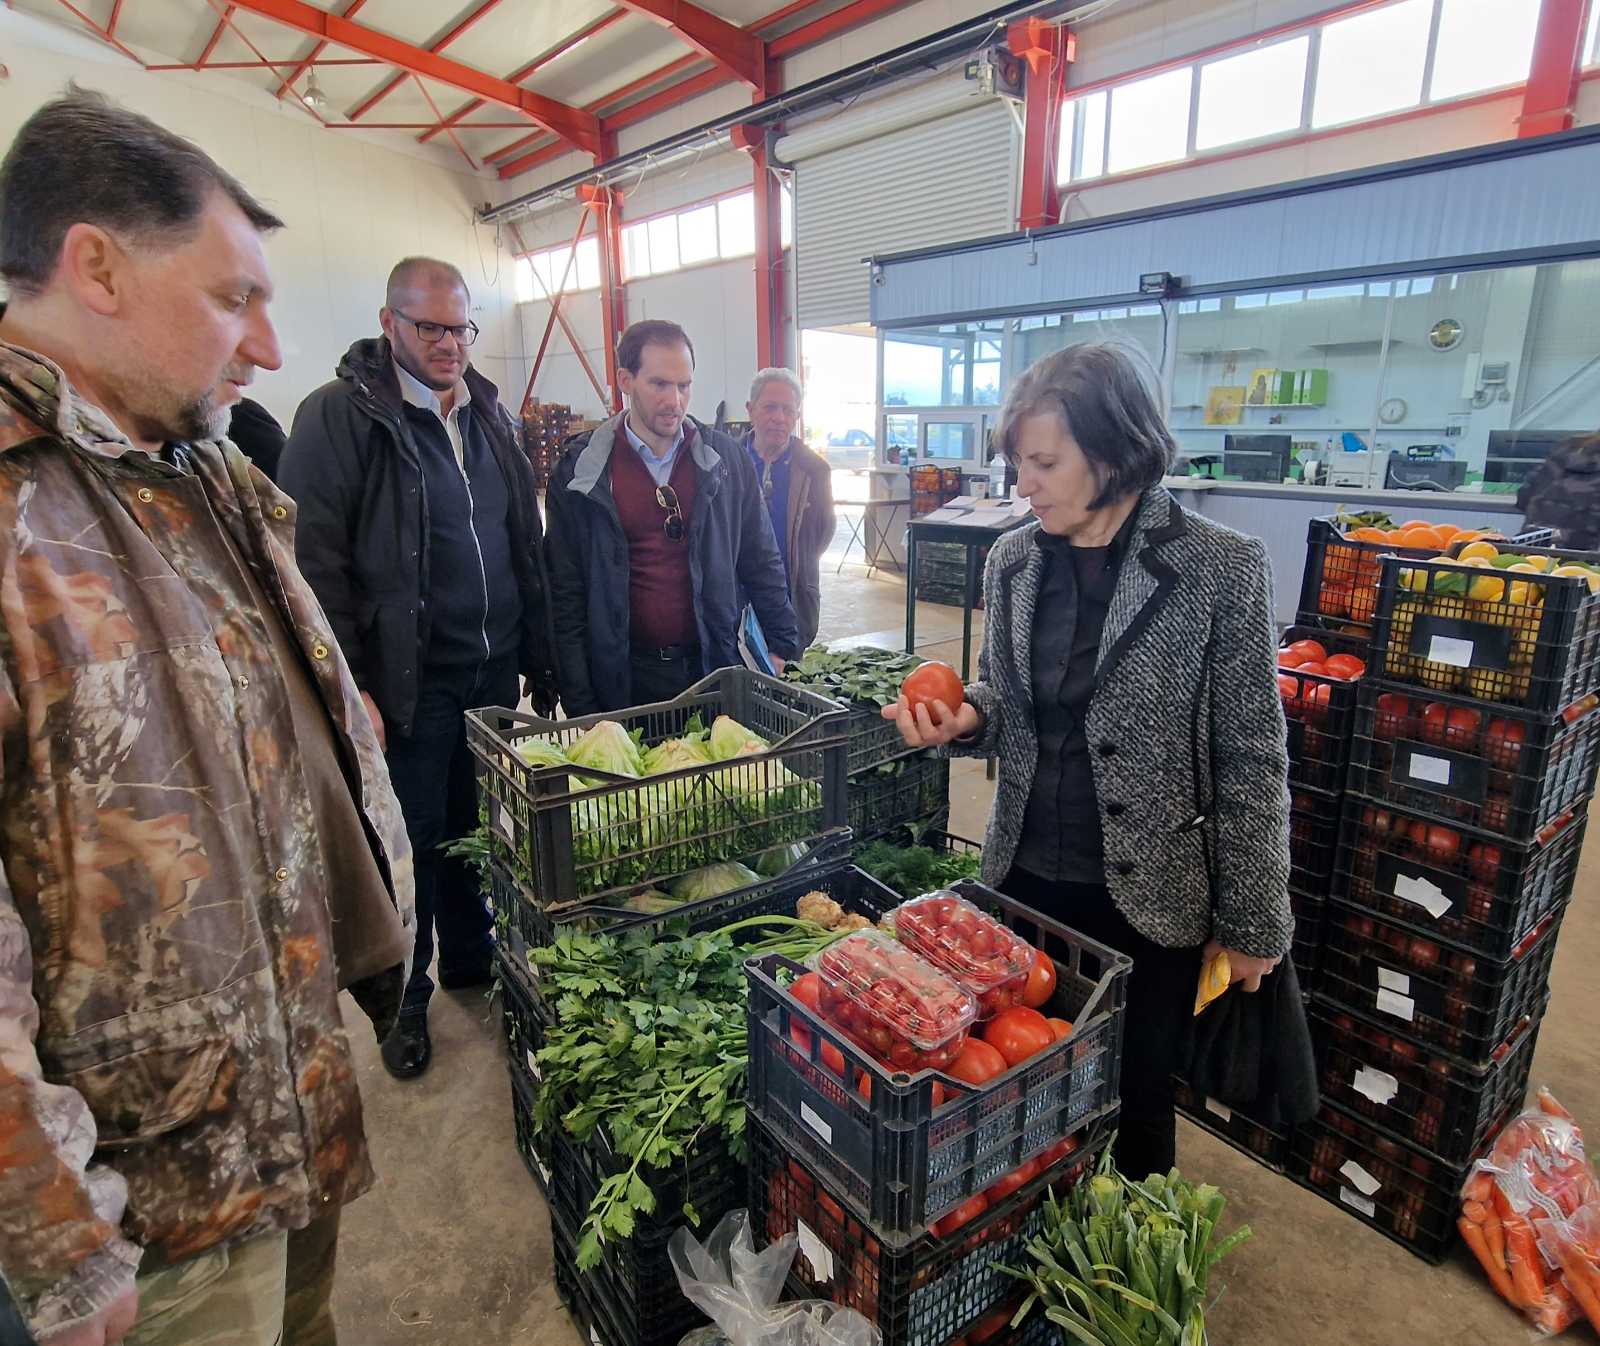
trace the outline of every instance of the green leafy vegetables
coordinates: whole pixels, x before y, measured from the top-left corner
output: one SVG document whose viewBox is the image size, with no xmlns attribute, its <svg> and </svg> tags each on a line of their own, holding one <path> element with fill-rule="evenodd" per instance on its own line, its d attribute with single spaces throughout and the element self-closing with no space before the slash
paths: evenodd
<svg viewBox="0 0 1600 1346">
<path fill-rule="evenodd" d="M 920 846 L 902 847 L 878 840 L 862 848 L 856 854 L 854 863 L 874 878 L 905 897 L 913 897 L 949 886 L 961 878 L 977 878 L 982 858 L 977 852 L 951 853 Z"/>
<path fill-rule="evenodd" d="M 801 659 L 785 666 L 784 679 L 839 701 L 882 707 L 896 702 L 904 677 L 925 661 L 918 656 L 871 646 L 864 646 L 830 651 L 826 646 L 818 645 L 807 650 Z"/>
<path fill-rule="evenodd" d="M 1032 1291 L 1013 1321 L 1018 1323 L 1038 1303 L 1069 1341 L 1084 1346 L 1206 1346 L 1207 1277 L 1218 1262 L 1251 1235 L 1248 1226 L 1212 1243 L 1227 1200 L 1215 1187 L 1190 1183 L 1175 1170 L 1137 1183 L 1115 1171 L 1108 1149 L 1093 1177 L 1076 1185 L 1061 1202 L 1052 1197 L 1046 1202 L 1045 1227 L 1027 1246 L 1028 1268 L 1004 1270 L 1027 1283 Z"/>
</svg>

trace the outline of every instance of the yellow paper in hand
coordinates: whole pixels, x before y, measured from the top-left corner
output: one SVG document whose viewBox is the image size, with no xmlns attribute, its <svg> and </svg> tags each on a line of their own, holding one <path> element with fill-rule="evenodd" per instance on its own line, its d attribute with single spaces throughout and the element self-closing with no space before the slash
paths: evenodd
<svg viewBox="0 0 1600 1346">
<path fill-rule="evenodd" d="M 1231 964 L 1226 950 L 1220 950 L 1214 958 L 1202 966 L 1195 999 L 1194 1015 L 1198 1016 L 1210 1003 L 1222 995 L 1231 985 Z"/>
</svg>

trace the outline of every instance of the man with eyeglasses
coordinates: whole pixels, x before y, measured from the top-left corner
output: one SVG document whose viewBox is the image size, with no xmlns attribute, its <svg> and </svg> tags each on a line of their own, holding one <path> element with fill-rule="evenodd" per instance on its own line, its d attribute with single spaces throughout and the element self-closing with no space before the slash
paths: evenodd
<svg viewBox="0 0 1600 1346">
<path fill-rule="evenodd" d="M 352 344 L 333 381 L 312 393 L 298 410 L 281 465 L 280 483 L 300 504 L 295 553 L 331 620 L 384 750 L 416 858 L 417 928 L 414 964 L 398 1023 L 383 1044 L 383 1064 L 398 1079 L 418 1077 L 432 1061 L 426 1011 L 435 985 L 429 974 L 437 933 L 440 983 L 449 990 L 482 986 L 490 979 L 491 918 L 477 875 L 442 849 L 477 826 L 474 770 L 465 735 L 464 711 L 484 705 L 518 705 L 520 673 L 537 708 L 553 712 L 556 693 L 540 523 L 532 472 L 495 386 L 468 363 L 479 329 L 469 318 L 470 294 L 458 268 L 430 258 L 407 258 L 394 267 L 379 317 L 384 335 Z"/>
<path fill-rule="evenodd" d="M 778 548 L 750 459 L 742 445 L 687 416 L 695 364 L 688 334 L 675 323 L 651 319 L 628 327 L 617 346 L 618 381 L 628 409 L 568 443 L 545 496 L 550 532 L 549 559 L 563 707 L 572 717 L 669 700 L 710 672 L 742 663 L 738 640 L 743 601 L 752 605 L 778 669 L 801 651 Z"/>
<path fill-rule="evenodd" d="M 747 408 L 752 427 L 744 442 L 761 487 L 784 567 L 802 649 L 814 642 L 820 622 L 820 558 L 832 540 L 836 526 L 830 470 L 826 461 L 808 448 L 797 435 L 802 395 L 801 383 L 791 370 L 773 367 L 760 370 L 753 380 Z"/>
</svg>

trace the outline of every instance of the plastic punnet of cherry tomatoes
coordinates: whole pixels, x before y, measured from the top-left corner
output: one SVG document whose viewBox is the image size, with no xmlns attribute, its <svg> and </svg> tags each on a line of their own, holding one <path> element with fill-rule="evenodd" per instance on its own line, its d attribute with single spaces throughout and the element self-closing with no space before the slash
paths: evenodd
<svg viewBox="0 0 1600 1346">
<path fill-rule="evenodd" d="M 914 712 L 919 705 L 927 705 L 932 716 L 934 702 L 941 702 L 952 713 L 958 710 L 964 700 L 964 687 L 958 674 L 949 665 L 939 661 L 927 661 L 912 671 L 903 681 L 900 689 Z"/>
<path fill-rule="evenodd" d="M 898 1071 L 947 1070 L 959 1055 L 978 1011 L 973 996 L 949 977 L 881 930 L 864 930 L 853 933 L 815 956 L 815 970 L 820 978 L 819 1007 L 821 1014 L 881 1061 Z"/>
<path fill-rule="evenodd" d="M 1001 923 L 952 892 L 941 891 L 906 901 L 894 911 L 894 928 L 899 941 L 972 993 L 978 1003 L 978 1020 L 985 1020 L 1022 1002 L 1035 962 L 1035 949 Z"/>
</svg>

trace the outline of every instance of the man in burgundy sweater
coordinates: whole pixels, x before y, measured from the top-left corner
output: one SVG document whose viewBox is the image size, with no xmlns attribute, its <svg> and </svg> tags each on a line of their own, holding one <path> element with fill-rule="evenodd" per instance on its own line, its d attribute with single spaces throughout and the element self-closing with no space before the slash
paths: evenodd
<svg viewBox="0 0 1600 1346">
<path fill-rule="evenodd" d="M 695 366 L 692 343 L 679 325 L 662 320 L 630 325 L 618 343 L 618 378 L 628 409 L 568 443 L 553 474 L 546 499 L 551 594 L 562 703 L 569 717 L 670 700 L 712 670 L 741 664 L 738 637 L 743 595 L 754 609 L 777 668 L 801 652 L 779 549 L 748 456 L 740 445 L 686 415 Z"/>
</svg>

